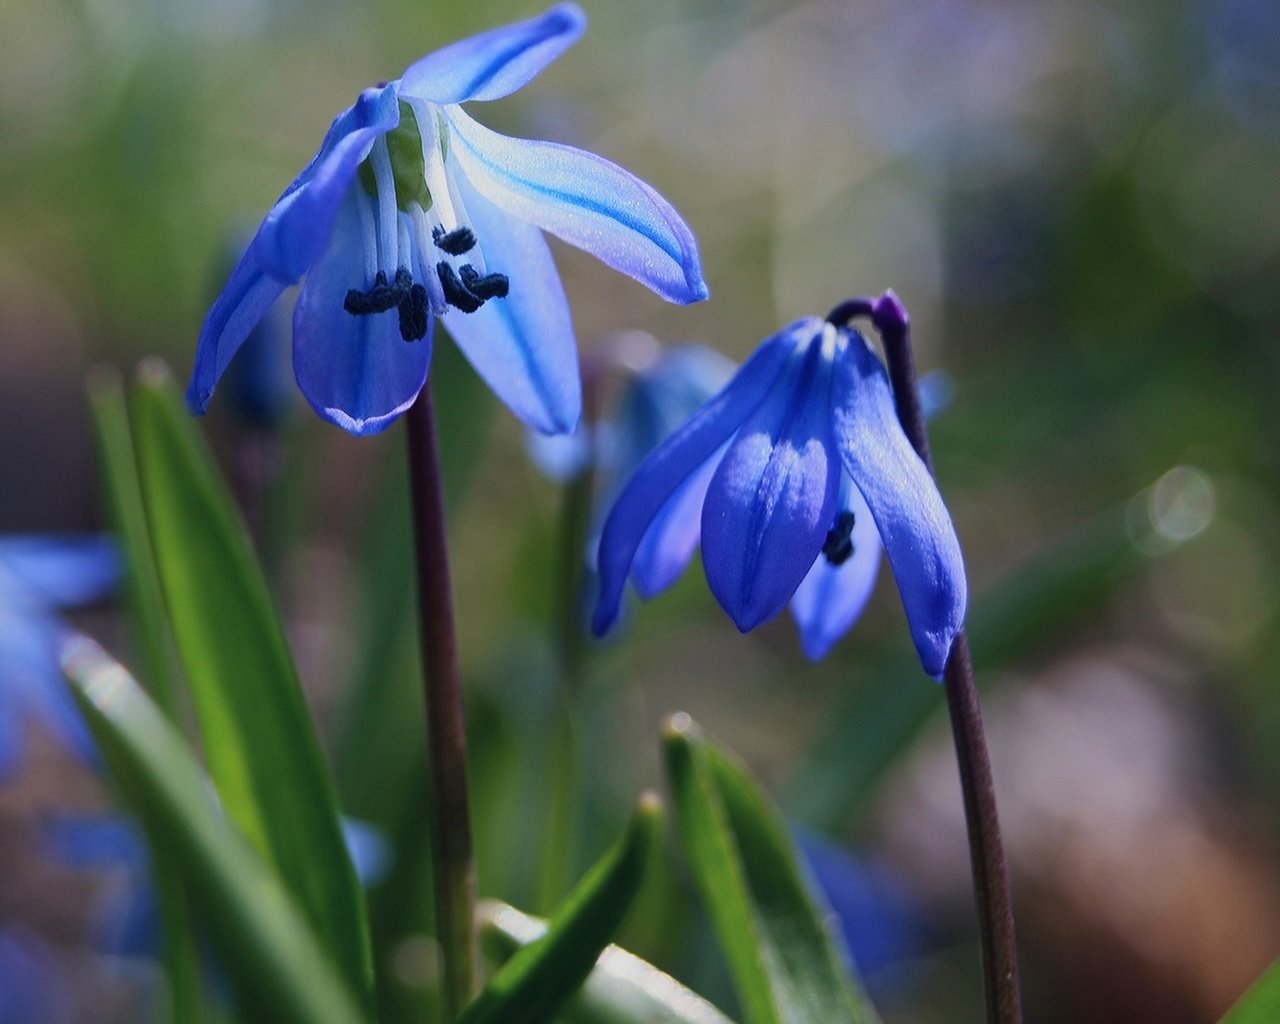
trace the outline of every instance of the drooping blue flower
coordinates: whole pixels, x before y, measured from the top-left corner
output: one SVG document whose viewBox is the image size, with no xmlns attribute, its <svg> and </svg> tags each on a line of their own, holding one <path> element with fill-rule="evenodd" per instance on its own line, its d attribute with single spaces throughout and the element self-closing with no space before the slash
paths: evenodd
<svg viewBox="0 0 1280 1024">
<path fill-rule="evenodd" d="M 25 728 L 35 719 L 76 752 L 91 757 L 92 742 L 64 682 L 58 660 L 58 648 L 70 630 L 58 619 L 57 610 L 85 604 L 104 596 L 115 585 L 121 567 L 115 545 L 105 537 L 64 537 L 16 535 L 0 539 L 0 780 L 12 773 L 20 762 Z"/>
<path fill-rule="evenodd" d="M 318 414 L 356 435 L 381 431 L 413 402 L 428 374 L 433 319 L 439 316 L 472 365 L 519 418 L 545 433 L 569 431 L 581 415 L 581 386 L 568 304 L 542 232 L 548 231 L 641 282 L 671 302 L 691 302 L 707 297 L 693 235 L 674 209 L 649 186 L 598 156 L 558 144 L 507 138 L 480 126 L 459 104 L 503 98 L 525 84 L 582 35 L 586 18 L 576 5 L 562 2 L 539 17 L 462 40 L 417 61 L 397 80 L 366 91 L 334 121 L 316 156 L 271 209 L 205 320 L 187 398 L 192 411 L 203 412 L 218 380 L 249 332 L 283 289 L 305 277 L 293 316 L 294 376 Z"/>
<path fill-rule="evenodd" d="M 795 596 L 806 651 L 822 654 L 855 620 L 873 583 L 881 542 L 887 554 L 925 672 L 938 678 L 964 615 L 967 589 L 959 545 L 948 513 L 930 475 L 899 425 L 886 369 L 857 329 L 807 317 L 767 340 L 719 393 L 643 461 L 618 498 L 605 524 L 599 547 L 600 593 L 592 626 L 602 634 L 616 618 L 625 584 L 646 545 L 655 559 L 678 573 L 700 538 L 708 583 L 721 605 L 744 633 L 773 617 Z"/>
</svg>

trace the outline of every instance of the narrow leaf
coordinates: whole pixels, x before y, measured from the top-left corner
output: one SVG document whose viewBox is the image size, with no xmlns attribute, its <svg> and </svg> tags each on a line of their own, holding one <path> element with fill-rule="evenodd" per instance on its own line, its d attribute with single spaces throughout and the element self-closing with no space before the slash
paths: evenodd
<svg viewBox="0 0 1280 1024">
<path fill-rule="evenodd" d="M 210 772 L 225 811 L 285 882 L 356 993 L 367 1000 L 371 997 L 371 961 L 363 898 L 340 832 L 336 796 L 266 582 L 208 451 L 186 413 L 166 369 L 150 362 L 141 371 L 132 409 L 138 467 L 155 556 L 176 643 L 190 685 Z"/>
<path fill-rule="evenodd" d="M 62 663 L 75 695 L 113 776 L 147 836 L 149 844 L 163 863 L 181 865 L 184 882 L 219 954 L 220 963 L 241 996 L 246 1019 L 281 1021 L 290 1024 L 356 1024 L 363 1018 L 328 958 L 276 877 L 232 826 L 215 811 L 202 775 L 185 741 L 125 670 L 84 637 L 68 642 Z"/>
<path fill-rule="evenodd" d="M 1280 959 L 1265 970 L 1262 974 L 1231 1008 L 1221 1020 L 1220 1024 L 1271 1024 L 1280 1019 Z"/>
<path fill-rule="evenodd" d="M 566 1003 L 558 1019 L 565 1024 L 733 1024 L 730 1020 L 710 1003 L 649 963 L 615 945 L 610 945 L 603 951 L 580 991 Z M 520 949 L 540 939 L 546 932 L 546 923 L 498 901 L 489 901 L 481 906 L 481 937 L 492 956 L 504 961 Z"/>
<path fill-rule="evenodd" d="M 867 1024 L 878 1019 L 844 967 L 840 953 L 820 909 L 784 823 L 740 764 L 708 743 L 687 715 L 673 716 L 665 730 L 667 766 L 679 830 L 692 873 L 727 960 L 748 1024 Z"/>
<path fill-rule="evenodd" d="M 600 955 L 622 923 L 639 890 L 659 836 L 662 809 L 655 795 L 643 795 L 624 835 L 571 892 L 552 919 L 544 936 L 521 949 L 502 967 L 460 1017 L 460 1024 L 549 1024 L 590 973 Z"/>
</svg>

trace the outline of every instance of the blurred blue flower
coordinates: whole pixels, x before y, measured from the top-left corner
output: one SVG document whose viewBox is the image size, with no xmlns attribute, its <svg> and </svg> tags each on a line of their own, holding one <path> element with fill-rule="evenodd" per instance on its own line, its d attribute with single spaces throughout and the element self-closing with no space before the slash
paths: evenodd
<svg viewBox="0 0 1280 1024">
<path fill-rule="evenodd" d="M 708 583 L 721 605 L 744 633 L 775 616 L 795 594 L 804 650 L 818 657 L 854 622 L 870 591 L 879 559 L 877 537 L 888 554 L 924 671 L 938 678 L 965 613 L 966 583 L 957 537 L 936 485 L 900 428 L 885 367 L 856 329 L 807 317 L 767 340 L 718 394 L 644 460 L 618 498 L 606 522 L 599 547 L 600 592 L 592 628 L 605 633 L 618 614 L 623 589 L 642 548 L 648 547 L 663 579 L 674 578 L 700 538 Z"/>
<path fill-rule="evenodd" d="M 810 831 L 796 829 L 795 838 L 821 897 L 838 919 L 843 943 L 860 976 L 868 979 L 873 989 L 878 985 L 876 975 L 904 960 L 920 955 L 925 945 L 925 922 L 920 906 L 902 879 L 887 867 L 855 856 L 844 848 Z"/>
<path fill-rule="evenodd" d="M 539 17 L 463 40 L 418 60 L 396 81 L 366 91 L 334 121 L 316 156 L 269 212 L 203 325 L 187 399 L 192 411 L 203 412 L 218 380 L 247 335 L 283 289 L 306 275 L 293 315 L 293 360 L 298 385 L 318 414 L 356 435 L 379 432 L 414 401 L 428 374 L 433 317 L 439 316 L 474 367 L 518 417 L 544 433 L 573 430 L 581 412 L 581 387 L 568 304 L 542 232 L 549 231 L 678 303 L 707 297 L 693 236 L 674 209 L 649 186 L 600 157 L 562 145 L 503 137 L 472 121 L 459 104 L 503 98 L 528 82 L 582 35 L 586 18 L 576 5 L 562 2 Z"/>
<path fill-rule="evenodd" d="M 57 649 L 70 630 L 58 619 L 57 610 L 91 602 L 107 594 L 114 587 L 121 567 L 113 541 L 104 537 L 65 537 L 17 535 L 0 539 L 0 780 L 13 773 L 21 759 L 24 729 L 34 717 L 63 742 L 85 757 L 92 756 L 93 744 L 61 676 Z"/>
<path fill-rule="evenodd" d="M 67 866 L 90 871 L 117 871 L 121 883 L 108 892 L 97 914 L 97 940 L 100 950 L 113 956 L 155 958 L 161 954 L 161 920 L 144 836 L 132 819 L 116 814 L 57 815 L 46 823 L 45 836 L 52 853 Z M 391 854 L 389 842 L 379 830 L 363 822 L 343 818 L 341 825 L 347 848 L 358 878 L 366 887 L 378 883 L 390 866 Z"/>
<path fill-rule="evenodd" d="M 51 950 L 33 934 L 11 925 L 0 927 L 0 1024 L 59 1024 L 70 1019 L 71 1007 L 59 962 Z"/>
</svg>

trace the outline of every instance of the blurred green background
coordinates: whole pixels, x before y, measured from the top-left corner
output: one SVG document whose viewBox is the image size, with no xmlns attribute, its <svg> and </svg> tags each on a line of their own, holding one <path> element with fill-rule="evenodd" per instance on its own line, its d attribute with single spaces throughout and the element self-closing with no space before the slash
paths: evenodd
<svg viewBox="0 0 1280 1024">
<path fill-rule="evenodd" d="M 670 198 L 697 233 L 712 299 L 677 308 L 554 241 L 584 353 L 618 329 L 643 329 L 663 342 L 700 341 L 740 360 L 780 324 L 892 286 L 911 309 L 919 365 L 949 372 L 953 401 L 933 424 L 934 454 L 970 565 L 974 633 L 1021 930 L 1029 1020 L 1211 1022 L 1280 950 L 1280 582 L 1280 419 L 1280 8 L 1267 0 L 1021 2 L 833 0 L 797 4 L 688 0 L 587 3 L 588 35 L 526 90 L 472 113 L 499 131 L 579 145 L 624 165 Z M 571 694 L 557 667 L 559 489 L 528 464 L 519 426 L 477 383 L 441 336 L 434 371 L 445 421 L 460 636 L 470 702 L 482 890 L 538 912 L 606 845 L 642 785 L 658 783 L 658 722 L 680 708 L 744 757 L 793 816 L 890 869 L 921 910 L 919 939 L 869 979 L 887 1022 L 977 1020 L 980 995 L 963 823 L 939 691 L 904 659 L 905 623 L 886 572 L 868 615 L 821 666 L 804 664 L 787 617 L 741 639 L 692 568 L 674 594 L 632 613 L 620 639 L 593 648 Z M 528 2 L 56 0 L 0 8 L 0 530 L 88 530 L 104 524 L 82 383 L 87 367 L 161 354 L 183 378 L 234 238 L 248 233 L 358 91 L 448 41 L 540 10 Z M 409 1019 L 430 960 L 412 888 L 419 751 L 399 433 L 353 440 L 298 408 L 280 437 L 250 444 L 220 392 L 206 422 L 236 486 L 274 478 L 267 507 L 251 509 L 314 708 L 332 748 L 346 808 L 396 835 L 399 867 L 373 896 L 390 1020 Z M 75 978 L 61 1021 L 136 1020 L 145 974 L 90 951 L 88 907 L 113 883 L 51 864 L 38 839 L 48 809 L 101 802 L 95 782 L 43 747 L 18 785 L 0 792 L 0 917 L 39 934 Z M 731 1011 L 724 975 L 675 855 L 628 941 Z M 582 800 L 571 825 L 556 820 L 545 793 L 566 776 Z M 109 607 L 81 624 L 119 641 Z M 557 762 L 567 727 L 577 739 L 578 768 Z"/>
</svg>

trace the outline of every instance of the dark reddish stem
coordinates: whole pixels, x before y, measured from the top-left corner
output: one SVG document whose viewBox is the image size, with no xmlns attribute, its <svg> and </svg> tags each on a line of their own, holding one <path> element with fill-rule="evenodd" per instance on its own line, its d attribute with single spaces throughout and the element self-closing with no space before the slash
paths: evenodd
<svg viewBox="0 0 1280 1024">
<path fill-rule="evenodd" d="M 988 1023 L 993 1024 L 1020 1024 L 1022 1016 L 1016 944 L 1008 870 L 1002 844 L 990 760 L 984 736 L 980 706 L 966 634 L 962 631 L 955 639 L 944 669 L 944 684 L 962 788 L 975 893 L 980 923 Z M 834 309 L 828 319 L 839 326 L 857 317 L 869 317 L 882 338 L 899 420 L 910 442 L 932 475 L 934 470 L 923 412 L 920 403 L 907 312 L 891 290 L 876 300 L 854 298 Z"/>
<path fill-rule="evenodd" d="M 452 1023 L 478 988 L 478 950 L 475 926 L 476 878 L 469 819 L 464 711 L 456 643 L 446 536 L 445 511 L 433 401 L 429 380 L 406 415 L 410 470 L 424 684 L 433 811 L 431 828 L 436 924 L 443 962 L 442 989 L 446 1022 Z"/>
</svg>

